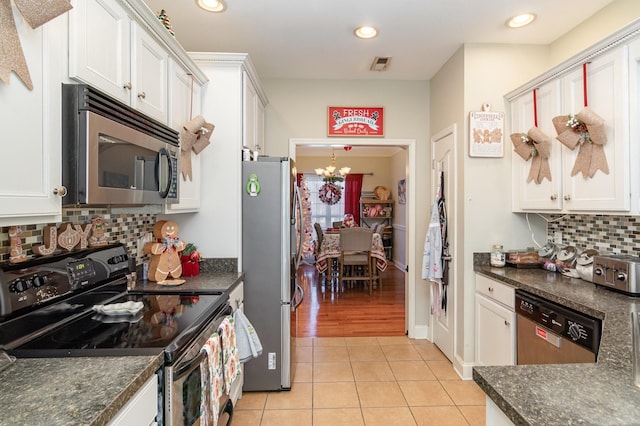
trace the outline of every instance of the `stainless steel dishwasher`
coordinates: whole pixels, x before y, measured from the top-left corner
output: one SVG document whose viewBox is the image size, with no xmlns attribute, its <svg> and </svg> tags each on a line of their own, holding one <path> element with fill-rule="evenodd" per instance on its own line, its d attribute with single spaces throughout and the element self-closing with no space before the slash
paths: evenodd
<svg viewBox="0 0 640 426">
<path fill-rule="evenodd" d="M 517 289 L 515 309 L 517 316 L 517 364 L 553 364 L 576 363 L 592 363 L 596 361 L 601 333 L 601 320 L 577 312 L 548 300 Z"/>
</svg>

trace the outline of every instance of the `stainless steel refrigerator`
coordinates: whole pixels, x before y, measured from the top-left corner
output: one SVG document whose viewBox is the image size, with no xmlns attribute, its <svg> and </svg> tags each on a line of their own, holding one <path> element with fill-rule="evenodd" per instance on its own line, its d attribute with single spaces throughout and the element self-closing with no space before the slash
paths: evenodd
<svg viewBox="0 0 640 426">
<path fill-rule="evenodd" d="M 257 332 L 263 347 L 262 354 L 244 364 L 244 391 L 287 390 L 291 388 L 293 355 L 291 319 L 292 314 L 302 301 L 303 295 L 301 287 L 296 283 L 296 271 L 301 260 L 302 214 L 293 161 L 287 158 L 273 157 L 259 157 L 257 161 L 244 161 L 242 169 L 242 267 L 244 274 L 244 311 Z"/>
</svg>

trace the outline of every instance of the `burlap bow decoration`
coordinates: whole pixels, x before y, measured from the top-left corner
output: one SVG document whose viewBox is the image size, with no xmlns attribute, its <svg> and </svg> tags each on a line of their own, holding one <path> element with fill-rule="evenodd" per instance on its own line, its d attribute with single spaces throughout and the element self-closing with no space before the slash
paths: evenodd
<svg viewBox="0 0 640 426">
<path fill-rule="evenodd" d="M 522 133 L 515 133 L 510 136 L 514 147 L 514 151 L 527 162 L 531 157 L 532 161 L 527 181 L 527 183 L 534 180 L 536 184 L 540 184 L 545 177 L 552 182 L 552 178 L 548 160 L 550 155 L 551 140 L 543 131 L 536 127 L 532 127 L 526 134 Z"/>
<path fill-rule="evenodd" d="M 183 178 L 192 180 L 191 150 L 198 154 L 210 144 L 210 138 L 215 127 L 214 124 L 208 123 L 200 114 L 183 125 L 180 133 L 181 145 L 181 167 Z"/>
<path fill-rule="evenodd" d="M 10 0 L 0 0 L 0 80 L 8 84 L 10 80 L 10 74 L 13 70 L 29 90 L 33 90 L 33 85 L 20 41 L 13 15 Z M 69 0 L 14 0 L 18 9 L 31 28 L 35 29 L 72 8 Z"/>
<path fill-rule="evenodd" d="M 571 175 L 572 177 L 581 171 L 583 178 L 592 178 L 598 169 L 606 174 L 610 174 L 604 149 L 604 145 L 607 141 L 604 120 L 586 106 L 583 110 L 574 116 L 558 116 L 552 119 L 555 128 L 558 134 L 557 139 L 572 151 L 579 143 L 580 147 Z"/>
</svg>

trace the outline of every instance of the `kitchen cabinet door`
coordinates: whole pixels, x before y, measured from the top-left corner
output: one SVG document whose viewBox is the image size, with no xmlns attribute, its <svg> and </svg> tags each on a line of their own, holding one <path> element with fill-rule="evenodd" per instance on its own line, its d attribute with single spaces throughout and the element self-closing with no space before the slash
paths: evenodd
<svg viewBox="0 0 640 426">
<path fill-rule="evenodd" d="M 561 114 L 561 98 L 560 81 L 556 80 L 539 87 L 536 92 L 536 98 L 538 126 L 551 140 L 551 149 L 548 161 L 551 173 L 551 181 L 545 178 L 538 185 L 534 180 L 527 182 L 532 162 L 532 158 L 527 161 L 512 151 L 512 208 L 513 212 L 538 211 L 560 211 L 562 207 L 562 156 L 561 144 L 555 139 L 556 133 L 552 123 L 553 117 Z M 534 102 L 533 93 L 531 92 L 520 96 L 511 103 L 511 133 L 526 133 L 535 125 L 534 114 Z"/>
<path fill-rule="evenodd" d="M 0 127 L 2 131 L 2 149 L 3 161 L 0 170 L 0 226 L 55 222 L 60 220 L 61 210 L 61 198 L 53 192 L 61 183 L 61 83 L 63 76 L 63 60 L 66 50 L 66 15 L 61 16 L 36 29 L 31 29 L 15 6 L 12 11 L 33 87 L 30 91 L 16 74 L 12 72 L 8 83 L 0 82 Z"/>
<path fill-rule="evenodd" d="M 265 154 L 263 143 L 264 143 L 264 105 L 256 89 L 247 72 L 243 71 L 243 78 L 243 145 L 248 147 L 253 151 L 257 151 L 262 154 Z"/>
<path fill-rule="evenodd" d="M 132 62 L 132 76 L 134 76 L 132 84 L 131 106 L 154 118 L 163 123 L 168 123 L 167 95 L 168 85 L 168 52 L 137 24 L 133 23 L 132 28 L 133 43 Z"/>
<path fill-rule="evenodd" d="M 630 153 L 629 157 L 632 165 L 631 169 L 632 195 L 632 213 L 637 213 L 640 209 L 640 173 L 640 169 L 637 165 L 640 158 L 640 127 L 640 120 L 637 119 L 640 117 L 640 39 L 629 44 L 629 79 L 630 115 L 633 119 L 630 120 L 630 141 L 634 141 L 630 147 Z"/>
<path fill-rule="evenodd" d="M 69 17 L 69 76 L 97 88 L 124 103 L 163 123 L 168 123 L 167 93 L 168 53 L 152 36 L 129 16 L 128 11 L 115 1 L 95 0 L 75 1 Z"/>
<path fill-rule="evenodd" d="M 515 327 L 515 312 L 481 294 L 476 293 L 476 365 L 515 365 L 516 332 Z"/>
<path fill-rule="evenodd" d="M 75 0 L 69 14 L 69 77 L 91 85 L 126 104 L 130 104 L 131 70 L 131 22 L 126 10 L 115 1 L 95 0 Z"/>
<path fill-rule="evenodd" d="M 583 178 L 581 173 L 570 176 L 580 147 L 573 150 L 563 146 L 563 171 L 565 175 L 563 186 L 563 202 L 565 211 L 595 211 L 622 212 L 630 210 L 629 107 L 627 69 L 628 46 L 621 46 L 591 60 L 587 65 L 588 107 L 605 121 L 607 140 L 604 149 L 609 170 L 608 175 L 598 170 L 592 178 Z M 576 114 L 584 108 L 583 85 L 583 71 L 580 67 L 562 78 L 563 94 L 563 114 Z"/>
<path fill-rule="evenodd" d="M 169 62 L 170 84 L 169 88 L 170 126 L 179 132 L 183 125 L 193 117 L 201 114 L 202 100 L 201 93 L 203 88 L 194 78 L 192 74 L 170 58 Z M 191 157 L 192 179 L 186 178 L 180 172 L 179 183 L 179 191 L 180 202 L 166 206 L 165 213 L 197 212 L 200 206 L 201 170 L 201 154 L 197 155 L 191 150 Z"/>
</svg>

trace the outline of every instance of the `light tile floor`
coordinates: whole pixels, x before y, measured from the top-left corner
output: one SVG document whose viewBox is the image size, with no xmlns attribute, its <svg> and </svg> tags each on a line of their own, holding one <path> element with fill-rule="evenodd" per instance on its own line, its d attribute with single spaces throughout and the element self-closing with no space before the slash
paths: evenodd
<svg viewBox="0 0 640 426">
<path fill-rule="evenodd" d="M 485 425 L 485 393 L 472 381 L 462 381 L 454 370 L 451 363 L 432 343 L 422 340 L 412 340 L 405 337 L 364 337 L 360 338 L 296 338 L 294 377 L 291 392 L 246 392 L 236 405 L 233 420 L 233 426 L 284 425 L 300 426 L 379 425 Z"/>
</svg>

